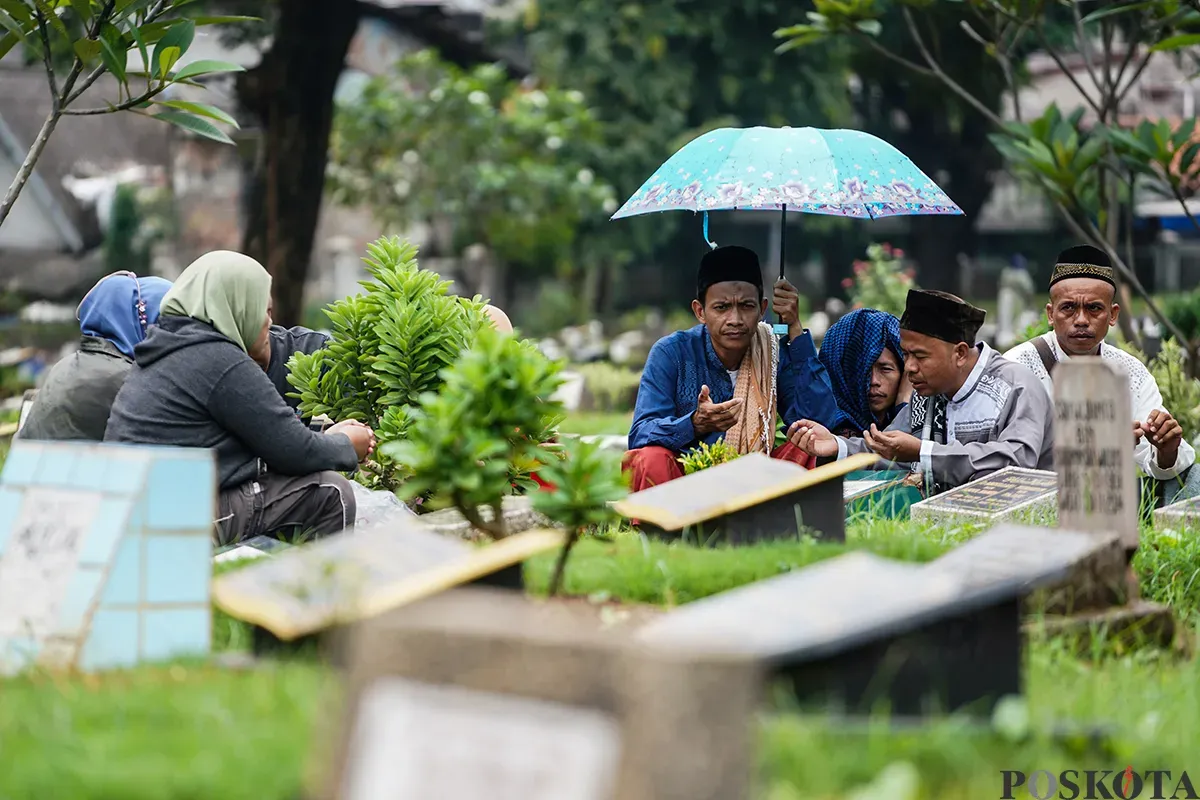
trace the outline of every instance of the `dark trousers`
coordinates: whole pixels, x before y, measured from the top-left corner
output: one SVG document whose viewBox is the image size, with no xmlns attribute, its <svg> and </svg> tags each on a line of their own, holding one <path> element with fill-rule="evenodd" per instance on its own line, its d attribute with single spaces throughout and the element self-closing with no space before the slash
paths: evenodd
<svg viewBox="0 0 1200 800">
<path fill-rule="evenodd" d="M 219 517 L 214 528 L 218 546 L 233 544 L 261 535 L 279 535 L 287 541 L 304 541 L 334 534 L 352 525 L 355 521 L 356 505 L 353 490 L 347 478 L 333 470 L 297 477 L 282 476 L 270 473 L 236 487 L 221 491 L 219 498 Z"/>
</svg>

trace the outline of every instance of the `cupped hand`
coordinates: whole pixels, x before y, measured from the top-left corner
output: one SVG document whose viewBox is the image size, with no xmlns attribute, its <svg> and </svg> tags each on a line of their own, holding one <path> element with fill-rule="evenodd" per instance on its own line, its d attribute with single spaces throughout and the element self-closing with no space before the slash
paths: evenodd
<svg viewBox="0 0 1200 800">
<path fill-rule="evenodd" d="M 811 455 L 824 458 L 836 456 L 838 452 L 837 438 L 826 428 L 818 423 L 808 420 L 801 420 L 792 424 L 789 428 L 787 434 L 788 439 L 794 446 Z"/>
<path fill-rule="evenodd" d="M 737 398 L 716 405 L 711 400 L 709 386 L 703 385 L 699 394 L 697 408 L 693 415 L 693 428 L 697 435 L 728 431 L 735 425 L 739 418 L 744 401 Z"/>
</svg>

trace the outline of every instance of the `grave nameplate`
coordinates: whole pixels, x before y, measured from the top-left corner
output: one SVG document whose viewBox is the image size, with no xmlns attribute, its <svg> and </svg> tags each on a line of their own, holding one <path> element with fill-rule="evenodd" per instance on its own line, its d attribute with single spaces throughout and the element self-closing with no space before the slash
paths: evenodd
<svg viewBox="0 0 1200 800">
<path fill-rule="evenodd" d="M 869 713 L 885 702 L 893 715 L 906 716 L 961 710 L 987 715 L 1000 697 L 1021 691 L 1020 594 L 1026 589 L 1016 581 L 972 589 L 951 571 L 890 561 L 865 553 L 851 553 L 795 572 L 692 603 L 642 627 L 637 636 L 654 647 L 681 653 L 696 648 L 728 651 L 758 659 L 789 682 L 803 706 L 833 712 Z"/>
<path fill-rule="evenodd" d="M 600 633 L 579 618 L 577 608 L 490 589 L 456 589 L 354 626 L 347 635 L 348 696 L 337 741 L 318 741 L 318 752 L 337 754 L 330 772 L 317 776 L 316 796 L 333 800 L 370 800 L 399 797 L 492 798 L 499 800 L 648 800 L 665 797 L 713 800 L 748 796 L 753 735 L 752 720 L 760 679 L 756 666 L 744 659 L 702 655 L 684 659 L 648 654 L 621 632 Z"/>
<path fill-rule="evenodd" d="M 325 539 L 286 550 L 280 554 L 215 579 L 212 599 L 226 613 L 264 628 L 280 640 L 289 641 L 335 626 L 366 618 L 519 564 L 529 557 L 563 544 L 564 533 L 553 530 L 528 531 L 479 548 L 423 528 L 418 521 L 398 518 L 387 525 Z"/>
<path fill-rule="evenodd" d="M 1154 525 L 1156 529 L 1189 530 L 1200 526 L 1200 497 L 1193 497 L 1156 510 L 1153 514 Z"/>
<path fill-rule="evenodd" d="M 722 534 L 731 545 L 770 539 L 793 538 L 803 533 L 811 533 L 833 541 L 844 541 L 843 475 L 876 463 L 879 459 L 872 454 L 862 454 L 809 470 L 790 462 L 754 453 L 633 494 L 613 505 L 625 517 L 639 520 L 644 527 L 672 533 L 693 529 L 703 534 L 699 538 Z"/>
<path fill-rule="evenodd" d="M 216 474 L 212 453 L 206 450 L 16 440 L 0 475 L 0 673 L 19 671 L 33 665 L 90 670 L 135 665 L 138 661 L 207 654 L 212 633 L 209 597 L 212 522 L 215 516 Z"/>
<path fill-rule="evenodd" d="M 1054 376 L 1055 418 L 1054 464 L 1058 477 L 1058 522 L 1062 527 L 1082 531 L 1111 531 L 1118 534 L 1126 548 L 1132 549 L 1138 546 L 1138 496 L 1133 458 L 1132 419 L 1127 375 L 1111 363 L 1099 358 L 1074 358 L 1057 365 Z"/>
<path fill-rule="evenodd" d="M 1032 516 L 1042 512 L 1053 513 L 1057 476 L 1055 472 L 1009 467 L 915 504 L 911 508 L 912 519 L 951 523 L 958 522 L 975 522 L 986 523 L 1012 519 L 1019 516 Z"/>
</svg>

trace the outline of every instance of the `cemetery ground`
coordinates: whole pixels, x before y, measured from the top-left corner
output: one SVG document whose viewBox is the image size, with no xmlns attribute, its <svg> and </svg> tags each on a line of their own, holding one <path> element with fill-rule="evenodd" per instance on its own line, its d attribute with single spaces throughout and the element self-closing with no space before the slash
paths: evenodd
<svg viewBox="0 0 1200 800">
<path fill-rule="evenodd" d="M 1025 703 L 1002 706 L 989 728 L 950 719 L 918 729 L 885 730 L 881 722 L 851 727 L 790 710 L 787 696 L 776 694 L 760 725 L 761 796 L 773 800 L 824 798 L 898 800 L 999 797 L 1002 770 L 1124 769 L 1198 770 L 1196 741 L 1200 740 L 1200 664 L 1187 653 L 1138 648 L 1123 650 L 1101 642 L 1081 656 L 1061 641 L 1034 636 L 1028 649 Z M 334 688 L 332 673 L 309 656 L 250 665 L 218 661 L 174 663 L 75 678 L 37 673 L 0 683 L 0 798 L 284 798 L 299 798 L 305 772 L 315 761 L 315 733 L 331 722 L 323 701 Z M 938 527 L 860 517 L 849 521 L 845 546 L 805 540 L 727 549 L 651 542 L 626 529 L 582 542 L 569 562 L 565 592 L 601 606 L 597 624 L 621 624 L 626 604 L 676 606 L 859 548 L 900 560 L 928 562 L 977 532 L 971 527 Z M 1171 604 L 1190 633 L 1200 618 L 1200 542 L 1191 537 L 1146 529 L 1137 563 L 1145 596 Z M 248 648 L 250 636 L 245 625 L 214 613 L 214 649 L 225 654 Z M 526 563 L 526 579 L 531 595 L 545 595 L 554 554 L 548 554 Z"/>
</svg>

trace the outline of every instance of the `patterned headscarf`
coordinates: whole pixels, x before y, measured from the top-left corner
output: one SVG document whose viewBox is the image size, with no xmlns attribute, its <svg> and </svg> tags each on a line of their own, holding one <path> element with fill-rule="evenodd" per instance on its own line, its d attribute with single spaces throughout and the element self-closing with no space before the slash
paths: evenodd
<svg viewBox="0 0 1200 800">
<path fill-rule="evenodd" d="M 147 329 L 158 321 L 162 299 L 171 287 L 171 282 L 159 277 L 140 277 L 129 271 L 118 271 L 101 278 L 80 302 L 76 314 L 83 335 L 107 339 L 123 354 L 132 360 L 134 353 L 134 347 L 145 338 Z"/>
<path fill-rule="evenodd" d="M 902 364 L 899 321 L 893 315 L 874 309 L 857 309 L 845 315 L 829 328 L 822 342 L 818 356 L 829 376 L 837 404 L 843 416 L 837 427 L 848 424 L 861 432 L 877 421 L 869 406 L 868 397 L 873 366 L 885 348 L 890 349 Z"/>
</svg>

